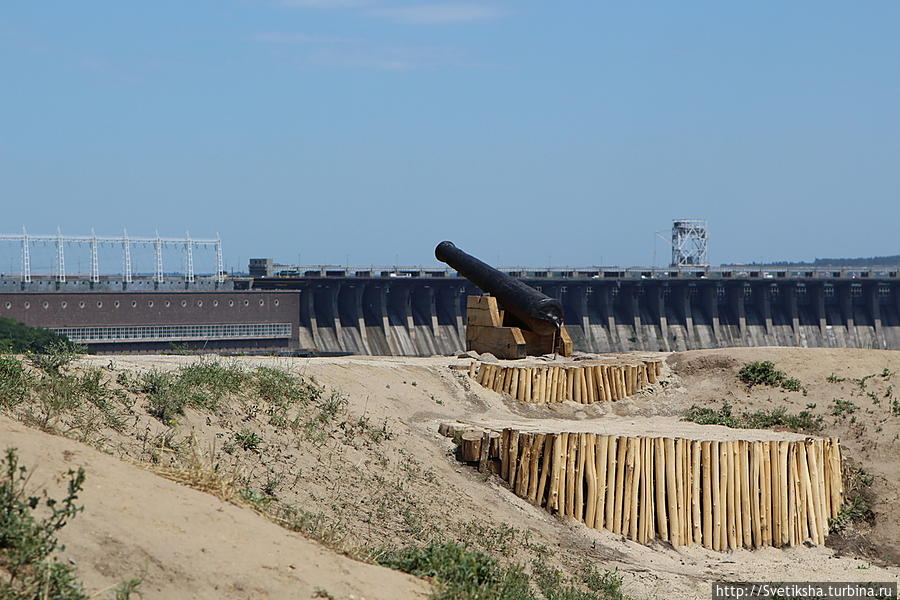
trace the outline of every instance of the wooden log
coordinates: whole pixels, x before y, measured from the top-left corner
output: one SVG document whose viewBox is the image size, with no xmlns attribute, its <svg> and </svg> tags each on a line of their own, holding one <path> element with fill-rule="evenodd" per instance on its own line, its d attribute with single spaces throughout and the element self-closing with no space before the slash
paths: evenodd
<svg viewBox="0 0 900 600">
<path fill-rule="evenodd" d="M 617 456 L 616 460 L 617 464 L 615 496 L 615 504 L 613 520 L 614 527 L 613 532 L 617 534 L 622 534 L 624 495 L 624 483 L 627 466 L 626 462 L 627 446 L 627 437 L 620 437 L 617 441 Z"/>
<path fill-rule="evenodd" d="M 508 481 L 509 477 L 509 459 L 508 454 L 509 442 L 512 431 L 510 428 L 504 428 L 501 433 L 501 449 L 500 453 L 501 465 L 501 470 L 500 475 L 503 480 Z"/>
<path fill-rule="evenodd" d="M 657 531 L 660 538 L 666 541 L 670 540 L 668 521 L 668 513 L 666 501 L 666 474 L 664 441 L 661 437 L 653 439 L 655 455 L 654 467 L 655 475 L 655 505 L 656 511 Z"/>
<path fill-rule="evenodd" d="M 566 377 L 566 400 L 575 401 L 574 389 L 575 381 L 574 374 L 576 370 L 570 367 L 565 369 Z"/>
<path fill-rule="evenodd" d="M 557 402 L 562 402 L 566 400 L 566 376 L 565 369 L 559 366 L 557 369 L 558 372 L 556 388 L 556 392 Z"/>
<path fill-rule="evenodd" d="M 693 441 L 691 444 L 691 458 L 692 462 L 691 471 L 691 488 L 692 536 L 694 545 L 702 545 L 702 521 L 701 508 L 702 504 L 701 487 L 701 465 L 702 453 L 700 441 Z"/>
<path fill-rule="evenodd" d="M 780 462 L 778 456 L 778 445 L 777 441 L 768 442 L 772 476 L 771 483 L 772 509 L 772 528 L 773 538 L 772 542 L 774 546 L 781 547 L 781 487 Z"/>
<path fill-rule="evenodd" d="M 619 493 L 623 498 L 622 521 L 622 534 L 630 537 L 631 515 L 631 506 L 633 499 L 633 488 L 632 484 L 634 479 L 635 462 L 633 438 L 629 437 L 622 438 L 625 442 L 625 465 L 623 483 L 624 488 L 620 488 Z"/>
<path fill-rule="evenodd" d="M 467 431 L 461 434 L 459 447 L 462 461 L 467 462 L 478 462 L 481 452 L 481 445 L 482 433 L 477 431 Z"/>
<path fill-rule="evenodd" d="M 772 489 L 772 479 L 771 464 L 769 448 L 769 442 L 760 442 L 761 460 L 762 471 L 761 474 L 762 489 L 761 500 L 761 523 L 763 536 L 764 546 L 773 546 L 774 535 Z"/>
<path fill-rule="evenodd" d="M 593 374 L 595 397 L 596 402 L 605 402 L 605 393 L 602 376 L 602 369 L 600 365 L 593 365 L 591 368 Z"/>
<path fill-rule="evenodd" d="M 510 464 L 509 471 L 509 477 L 508 482 L 511 489 L 514 489 L 517 474 L 519 453 L 519 448 L 518 443 L 520 432 L 514 429 L 510 433 L 508 455 Z"/>
<path fill-rule="evenodd" d="M 736 547 L 740 548 L 744 548 L 744 520 L 743 505 L 741 501 L 741 443 L 739 439 L 731 443 L 731 450 L 733 457 L 733 466 L 731 472 L 732 477 L 734 480 L 734 534 Z"/>
<path fill-rule="evenodd" d="M 648 540 L 657 537 L 656 526 L 655 489 L 655 453 L 654 440 L 651 438 L 646 438 L 647 449 L 646 452 L 646 464 L 648 488 L 648 505 L 647 522 Z"/>
<path fill-rule="evenodd" d="M 811 486 L 813 504 L 813 508 L 815 512 L 818 538 L 817 544 L 822 544 L 827 533 L 826 521 L 822 504 L 822 495 L 819 488 L 822 484 L 819 468 L 819 463 L 816 450 L 816 444 L 814 440 L 807 440 L 806 445 L 807 456 Z"/>
<path fill-rule="evenodd" d="M 606 502 L 604 520 L 604 527 L 608 530 L 615 531 L 615 506 L 617 494 L 616 482 L 618 474 L 618 438 L 615 436 L 608 436 L 607 471 Z"/>
<path fill-rule="evenodd" d="M 533 433 L 521 432 L 519 442 L 519 459 L 518 463 L 519 467 L 516 482 L 516 494 L 522 497 L 527 497 L 529 482 L 530 484 L 531 448 L 533 441 Z"/>
<path fill-rule="evenodd" d="M 608 366 L 604 365 L 600 365 L 599 367 L 600 376 L 600 380 L 603 387 L 604 393 L 603 400 L 607 402 L 614 400 L 612 394 L 610 387 L 608 371 Z"/>
<path fill-rule="evenodd" d="M 693 543 L 693 525 L 692 494 L 693 490 L 692 481 L 693 477 L 692 472 L 691 440 L 682 440 L 684 445 L 683 454 L 683 462 L 684 512 L 684 516 L 682 528 L 682 538 L 685 544 L 689 546 Z M 640 366 L 635 366 L 638 378 L 640 375 Z"/>
<path fill-rule="evenodd" d="M 486 388 L 490 389 L 490 386 L 493 379 L 495 369 L 494 369 L 493 365 L 489 365 L 485 364 L 483 369 L 485 373 L 482 379 L 481 385 Z"/>
<path fill-rule="evenodd" d="M 723 524 L 723 498 L 721 493 L 720 452 L 720 442 L 710 442 L 711 468 L 711 490 L 713 518 L 712 519 L 712 549 L 718 551 L 723 550 L 722 540 Z"/>
<path fill-rule="evenodd" d="M 587 392 L 587 402 L 591 404 L 597 402 L 596 389 L 597 391 L 596 383 L 594 379 L 594 371 L 591 366 L 587 366 L 584 370 L 585 371 Z"/>
<path fill-rule="evenodd" d="M 551 367 L 552 372 L 550 380 L 551 381 L 549 394 L 550 402 L 555 403 L 561 402 L 562 400 L 559 393 L 559 382 L 561 373 L 561 369 L 558 367 Z"/>
<path fill-rule="evenodd" d="M 651 518 L 649 497 L 651 482 L 648 472 L 648 468 L 652 459 L 652 454 L 650 460 L 648 457 L 649 438 L 639 437 L 640 467 L 640 478 L 638 510 L 638 535 L 637 540 L 644 544 L 648 543 L 649 537 L 649 522 Z"/>
<path fill-rule="evenodd" d="M 531 456 L 529 472 L 529 482 L 527 490 L 527 497 L 532 503 L 535 502 L 539 480 L 539 469 L 544 449 L 545 439 L 546 435 L 542 433 L 538 433 L 533 436 L 531 448 Z"/>
<path fill-rule="evenodd" d="M 577 403 L 582 403 L 582 389 L 581 368 L 576 368 L 572 370 L 575 372 L 573 377 L 574 381 L 573 386 L 574 392 L 573 401 Z"/>
<path fill-rule="evenodd" d="M 591 380 L 590 367 L 584 366 L 581 370 L 583 377 L 582 385 L 583 403 L 588 404 L 592 403 L 591 384 Z"/>
<path fill-rule="evenodd" d="M 842 502 L 841 493 L 841 481 L 842 475 L 841 471 L 840 452 L 838 439 L 833 437 L 828 439 L 828 456 L 830 479 L 829 491 L 830 497 L 830 516 L 835 519 L 839 514 Z"/>
<path fill-rule="evenodd" d="M 587 447 L 587 437 L 592 434 L 583 433 L 578 435 L 577 442 L 577 454 L 575 470 L 576 475 L 575 479 L 574 516 L 577 521 L 584 521 L 584 500 L 585 470 Z"/>
<path fill-rule="evenodd" d="M 742 472 L 740 454 L 740 441 L 734 441 L 731 445 L 733 456 L 733 464 L 732 475 L 734 479 L 735 501 L 735 526 L 736 548 L 742 548 L 744 544 L 743 533 L 743 517 L 741 495 L 741 484 Z"/>
<path fill-rule="evenodd" d="M 624 398 L 628 397 L 630 395 L 627 391 L 625 377 L 625 371 L 624 367 L 620 367 L 618 370 L 619 379 L 620 381 L 621 397 Z"/>
<path fill-rule="evenodd" d="M 517 368 L 511 368 L 511 380 L 509 392 L 509 395 L 516 399 L 518 395 L 519 376 L 521 369 Z"/>
<path fill-rule="evenodd" d="M 491 438 L 491 431 L 483 431 L 482 438 L 480 445 L 479 452 L 478 472 L 484 473 L 487 471 L 488 467 L 489 454 Z"/>
<path fill-rule="evenodd" d="M 631 500 L 629 504 L 629 522 L 628 535 L 631 540 L 638 540 L 639 495 L 642 470 L 642 459 L 640 442 L 640 438 L 629 438 L 630 443 L 633 447 L 632 473 L 631 490 Z"/>
<path fill-rule="evenodd" d="M 681 535 L 681 527 L 679 517 L 679 501 L 677 492 L 675 442 L 673 438 L 665 438 L 665 468 L 669 525 L 670 541 L 674 547 L 682 545 Z"/>
<path fill-rule="evenodd" d="M 726 462 L 723 477 L 726 483 L 726 494 L 727 536 L 729 549 L 733 551 L 737 548 L 736 537 L 736 523 L 735 490 L 734 452 L 733 448 L 734 442 L 730 441 L 722 444 L 726 449 L 725 458 Z"/>
<path fill-rule="evenodd" d="M 488 365 L 482 363 L 478 363 L 476 369 L 475 382 L 482 386 L 488 371 Z"/>
<path fill-rule="evenodd" d="M 730 547 L 729 532 L 728 491 L 729 471 L 728 466 L 729 446 L 729 442 L 724 441 L 719 443 L 719 472 L 720 476 L 719 481 L 721 522 L 722 524 L 720 535 L 720 549 L 725 550 Z"/>
<path fill-rule="evenodd" d="M 686 502 L 685 483 L 686 475 L 684 471 L 684 438 L 673 439 L 674 447 L 674 474 L 676 497 L 676 510 L 678 527 L 677 542 L 680 545 L 687 545 L 685 525 L 686 525 Z"/>
<path fill-rule="evenodd" d="M 550 511 L 555 510 L 562 515 L 564 507 L 564 490 L 565 482 L 564 475 L 565 465 L 567 461 L 566 452 L 568 437 L 568 433 L 562 433 L 554 436 L 554 441 L 552 471 L 548 502 L 547 506 Z"/>
<path fill-rule="evenodd" d="M 807 541 L 810 537 L 808 518 L 806 510 L 806 495 L 807 491 L 803 481 L 801 459 L 801 451 L 803 444 L 794 442 L 791 446 L 795 477 L 796 477 L 795 488 L 795 496 L 797 520 L 797 540 L 798 544 Z"/>
<path fill-rule="evenodd" d="M 818 468 L 818 472 L 821 482 L 819 486 L 820 502 L 822 513 L 822 522 L 820 523 L 821 535 L 824 544 L 825 537 L 828 535 L 828 519 L 830 515 L 830 510 L 828 507 L 828 500 L 825 481 L 825 468 L 824 439 L 818 439 L 814 441 L 816 449 L 816 457 Z"/>
<path fill-rule="evenodd" d="M 760 503 L 761 483 L 760 479 L 761 465 L 761 449 L 760 442 L 751 442 L 749 456 L 749 469 L 750 473 L 749 478 L 750 504 L 751 524 L 753 547 L 757 549 L 762 548 L 762 537 L 761 522 Z"/>
<path fill-rule="evenodd" d="M 795 546 L 799 543 L 799 539 L 797 511 L 797 494 L 796 485 L 798 473 L 796 469 L 794 460 L 796 449 L 794 443 L 786 443 L 786 462 L 787 484 L 787 504 L 788 542 L 790 546 Z"/>
<path fill-rule="evenodd" d="M 655 368 L 651 362 L 644 362 L 645 366 L 647 369 L 648 381 L 651 385 L 657 383 L 656 373 Z"/>
<path fill-rule="evenodd" d="M 750 483 L 750 461 L 749 457 L 750 449 L 750 443 L 746 441 L 739 442 L 740 460 L 740 487 L 741 507 L 743 531 L 743 546 L 749 548 L 753 546 L 752 538 L 752 513 Z"/>
<path fill-rule="evenodd" d="M 544 500 L 548 478 L 552 482 L 552 467 L 558 435 L 552 434 L 545 434 L 544 439 L 542 463 L 536 493 L 532 499 L 538 506 L 545 505 L 549 511 L 551 507 L 548 500 L 546 503 Z"/>
<path fill-rule="evenodd" d="M 810 540 L 815 544 L 820 544 L 819 535 L 819 529 L 813 496 L 812 483 L 810 473 L 809 460 L 806 445 L 802 443 L 798 445 L 799 467 L 799 471 L 803 501 L 801 512 L 806 514 L 807 520 L 807 530 Z"/>
<path fill-rule="evenodd" d="M 594 526 L 597 529 L 604 529 L 606 509 L 607 481 L 608 447 L 609 449 L 609 436 L 598 436 L 595 453 L 597 480 L 597 501 L 596 516 Z"/>
<path fill-rule="evenodd" d="M 711 481 L 711 450 L 709 441 L 703 441 L 701 444 L 702 466 L 702 486 L 701 491 L 703 507 L 702 514 L 702 544 L 704 548 L 712 549 L 713 545 L 712 539 L 713 525 L 713 511 Z"/>
<path fill-rule="evenodd" d="M 594 434 L 586 434 L 584 457 L 585 480 L 586 486 L 585 512 L 584 521 L 586 526 L 593 528 L 596 522 L 597 498 L 598 485 L 596 463 L 597 462 L 596 449 L 597 436 Z"/>
<path fill-rule="evenodd" d="M 575 471 L 577 458 L 578 440 L 581 434 L 575 433 L 570 433 L 568 437 L 567 451 L 565 511 L 564 516 L 570 517 L 574 516 L 575 485 L 578 475 Z"/>
<path fill-rule="evenodd" d="M 544 403 L 548 404 L 552 402 L 551 391 L 552 393 L 552 386 L 551 386 L 553 374 L 551 366 L 544 369 L 545 373 L 545 377 L 543 385 Z"/>
<path fill-rule="evenodd" d="M 781 526 L 781 546 L 789 545 L 790 541 L 789 520 L 788 493 L 787 452 L 787 442 L 777 442 L 779 467 L 778 466 L 779 478 L 779 492 L 780 496 L 779 507 L 780 512 L 779 519 Z"/>
</svg>

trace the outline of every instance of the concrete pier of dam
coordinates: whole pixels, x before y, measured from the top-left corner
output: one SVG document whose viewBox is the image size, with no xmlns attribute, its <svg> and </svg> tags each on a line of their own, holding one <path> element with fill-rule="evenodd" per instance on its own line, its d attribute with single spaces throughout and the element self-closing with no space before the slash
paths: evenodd
<svg viewBox="0 0 900 600">
<path fill-rule="evenodd" d="M 530 277 L 524 272 L 524 282 L 563 302 L 567 327 L 577 350 L 588 352 L 614 352 L 634 350 L 669 351 L 736 346 L 780 346 L 900 349 L 900 282 L 895 271 L 887 272 L 778 274 L 728 275 L 709 273 L 650 275 L 602 274 L 584 277 Z M 314 276 L 290 278 L 257 278 L 246 284 L 256 290 L 295 290 L 300 293 L 299 346 L 321 352 L 416 356 L 455 353 L 464 349 L 466 296 L 482 292 L 455 274 L 391 277 L 375 277 L 323 272 Z"/>
</svg>

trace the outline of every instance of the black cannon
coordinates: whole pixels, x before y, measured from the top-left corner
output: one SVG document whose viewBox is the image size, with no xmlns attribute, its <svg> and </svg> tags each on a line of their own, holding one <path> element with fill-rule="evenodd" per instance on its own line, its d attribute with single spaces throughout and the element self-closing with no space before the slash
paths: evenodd
<svg viewBox="0 0 900 600">
<path fill-rule="evenodd" d="M 518 325 L 536 334 L 543 336 L 557 336 L 563 324 L 563 309 L 560 301 L 547 296 L 517 279 L 505 274 L 476 258 L 459 249 L 451 241 L 442 241 L 435 249 L 436 258 L 452 267 L 478 287 L 496 298 L 501 307 L 513 316 Z"/>
</svg>

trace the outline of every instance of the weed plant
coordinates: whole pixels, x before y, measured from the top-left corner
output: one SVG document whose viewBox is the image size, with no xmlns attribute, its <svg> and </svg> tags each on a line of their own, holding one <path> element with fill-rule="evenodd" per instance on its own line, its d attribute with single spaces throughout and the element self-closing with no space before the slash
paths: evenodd
<svg viewBox="0 0 900 600">
<path fill-rule="evenodd" d="M 783 428 L 795 431 L 809 433 L 816 433 L 822 430 L 824 426 L 824 419 L 805 410 L 795 414 L 789 414 L 784 406 L 766 411 L 744 412 L 738 416 L 732 413 L 732 405 L 725 401 L 719 410 L 693 405 L 682 418 L 683 421 L 688 421 L 704 425 L 712 424 L 735 428 L 759 429 L 772 428 Z"/>
<path fill-rule="evenodd" d="M 748 364 L 741 368 L 738 375 L 741 380 L 750 386 L 757 385 L 765 385 L 773 387 L 779 387 L 791 391 L 802 391 L 802 386 L 799 380 L 787 377 L 785 373 L 776 369 L 774 363 L 770 361 L 760 361 Z"/>
<path fill-rule="evenodd" d="M 0 600 L 89 600 L 78 579 L 74 567 L 55 559 L 54 554 L 64 550 L 55 534 L 84 509 L 76 504 L 85 480 L 85 470 L 68 471 L 67 494 L 60 500 L 27 495 L 26 487 L 29 480 L 27 468 L 20 464 L 15 449 L 9 448 L 6 452 L 0 477 Z M 114 592 L 116 600 L 127 600 L 140 581 L 130 580 L 121 584 Z"/>
</svg>

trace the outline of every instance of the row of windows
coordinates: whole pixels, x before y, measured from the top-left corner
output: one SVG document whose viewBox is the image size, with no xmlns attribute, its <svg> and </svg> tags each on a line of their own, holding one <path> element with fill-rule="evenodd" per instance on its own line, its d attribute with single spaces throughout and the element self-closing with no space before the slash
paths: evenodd
<svg viewBox="0 0 900 600">
<path fill-rule="evenodd" d="M 50 308 L 50 302 L 46 300 L 40 303 L 40 307 L 46 310 Z M 66 310 L 69 306 L 68 301 L 64 300 L 59 302 L 59 307 Z M 32 306 L 31 301 L 24 301 L 21 306 L 28 311 Z M 167 308 L 172 306 L 172 301 L 167 299 L 162 302 L 160 305 Z M 82 300 L 77 303 L 77 307 L 81 309 L 85 309 L 88 303 Z M 6 301 L 4 305 L 6 310 L 10 310 L 14 307 L 12 301 Z M 218 299 L 214 299 L 208 303 L 213 307 L 218 307 L 220 303 Z M 197 299 L 194 303 L 197 307 L 203 307 L 205 302 L 201 299 Z M 110 304 L 115 308 L 119 308 L 122 304 L 119 300 L 115 300 Z M 156 305 L 154 300 L 146 300 L 146 306 L 152 308 Z M 246 307 L 250 305 L 250 300 L 245 298 L 239 303 Z M 227 300 L 227 307 L 234 307 L 236 302 L 232 299 Z M 188 301 L 183 299 L 178 303 L 182 307 L 188 307 Z M 137 308 L 138 304 L 137 300 L 133 300 L 129 303 L 131 308 Z M 96 308 L 103 308 L 104 304 L 101 299 L 96 302 Z M 258 306 L 265 306 L 265 299 L 258 299 Z M 272 301 L 274 306 L 280 306 L 280 301 L 276 299 Z"/>
<path fill-rule="evenodd" d="M 85 343 L 161 341 L 234 339 L 247 338 L 282 338 L 291 337 L 291 323 L 237 323 L 235 324 L 174 325 L 119 326 L 99 327 L 68 327 L 52 328 L 53 331 L 66 336 L 73 341 Z"/>
</svg>

